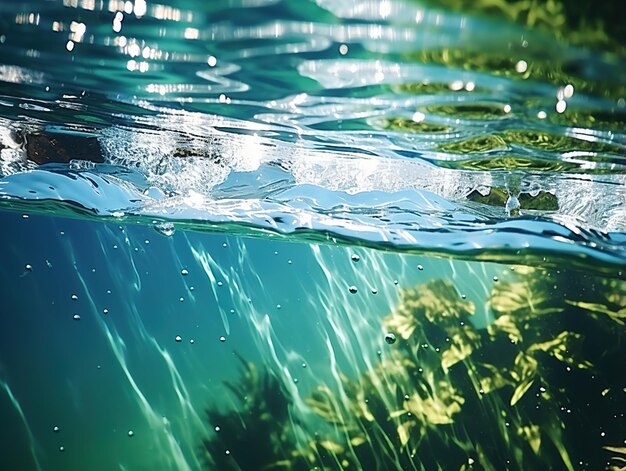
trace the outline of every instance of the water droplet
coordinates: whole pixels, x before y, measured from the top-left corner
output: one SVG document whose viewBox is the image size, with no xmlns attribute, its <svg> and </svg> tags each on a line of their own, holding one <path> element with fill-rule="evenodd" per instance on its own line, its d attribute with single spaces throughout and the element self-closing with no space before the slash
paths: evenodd
<svg viewBox="0 0 626 471">
<path fill-rule="evenodd" d="M 178 334 L 175 338 L 176 343 L 177 342 L 181 342 L 182 341 L 182 337 L 179 335 Z"/>
<path fill-rule="evenodd" d="M 74 314 L 73 317 L 73 319 L 77 321 L 81 319 L 81 318 L 79 314 Z"/>
<path fill-rule="evenodd" d="M 194 291 L 195 290 L 194 286 L 190 286 L 189 289 L 189 291 Z"/>
<path fill-rule="evenodd" d="M 520 215 L 520 203 L 517 197 L 514 196 L 510 194 L 505 204 L 505 210 L 508 217 L 514 217 Z"/>
<path fill-rule="evenodd" d="M 382 355 L 382 351 L 381 350 L 377 350 L 376 353 L 379 357 L 380 356 Z"/>
<path fill-rule="evenodd" d="M 217 284 L 217 285 L 221 287 L 222 285 L 223 287 L 223 282 L 222 281 L 218 281 Z"/>
<path fill-rule="evenodd" d="M 357 254 L 353 254 L 351 257 L 351 259 L 353 262 L 357 262 L 361 259 L 360 258 Z"/>
<path fill-rule="evenodd" d="M 175 232 L 175 228 L 173 224 L 168 222 L 161 222 L 154 225 L 154 229 L 161 234 L 167 237 L 168 237 L 172 236 Z"/>
<path fill-rule="evenodd" d="M 184 297 L 180 297 L 179 300 L 181 303 L 184 302 Z"/>
<path fill-rule="evenodd" d="M 30 215 L 24 214 L 22 216 L 23 219 L 27 219 L 30 217 L 28 216 Z"/>
<path fill-rule="evenodd" d="M 350 286 L 348 289 L 350 293 L 355 294 L 357 293 L 357 288 L 354 286 Z"/>
<path fill-rule="evenodd" d="M 226 341 L 226 337 L 224 336 L 220 336 L 219 340 L 221 341 L 219 342 L 224 342 Z"/>
<path fill-rule="evenodd" d="M 281 305 L 279 304 L 277 304 L 276 307 L 277 309 L 281 309 Z"/>
<path fill-rule="evenodd" d="M 398 285 L 398 280 L 393 280 L 394 285 Z"/>
<path fill-rule="evenodd" d="M 225 454 L 228 455 L 230 455 L 230 450 L 225 450 Z"/>
<path fill-rule="evenodd" d="M 59 449 L 60 452 L 64 452 L 65 450 L 64 446 L 60 446 Z"/>
<path fill-rule="evenodd" d="M 214 429 L 216 432 L 220 432 L 221 428 L 219 426 L 215 426 Z"/>
<path fill-rule="evenodd" d="M 462 299 L 466 299 L 466 295 L 464 294 L 462 294 L 461 297 Z"/>
<path fill-rule="evenodd" d="M 375 295 L 376 294 L 378 293 L 377 289 L 375 288 L 371 288 L 371 293 Z"/>
<path fill-rule="evenodd" d="M 302 368 L 306 368 L 307 366 L 307 364 L 303 362 L 301 365 Z"/>
<path fill-rule="evenodd" d="M 60 429 L 58 426 L 54 426 L 52 430 L 53 430 L 53 432 L 57 433 L 61 430 Z"/>
<path fill-rule="evenodd" d="M 188 270 L 185 268 L 184 267 L 181 271 L 181 275 L 186 276 L 189 274 Z"/>
<path fill-rule="evenodd" d="M 189 342 L 190 344 L 194 344 L 195 342 L 195 340 L 194 339 L 190 339 Z"/>
<path fill-rule="evenodd" d="M 499 280 L 497 276 L 494 276 L 493 279 L 494 282 L 498 282 L 498 280 Z"/>
<path fill-rule="evenodd" d="M 133 430 L 129 430 L 128 432 L 128 436 L 131 437 L 135 436 L 134 435 L 134 431 Z"/>
<path fill-rule="evenodd" d="M 31 264 L 26 264 L 25 266 L 25 270 L 30 271 L 32 271 L 33 268 Z"/>
<path fill-rule="evenodd" d="M 106 315 L 109 313 L 109 310 L 105 308 L 104 310 L 103 308 L 103 314 Z"/>
<path fill-rule="evenodd" d="M 404 397 L 405 400 L 409 400 L 410 398 L 411 397 L 407 394 L 405 394 Z"/>
<path fill-rule="evenodd" d="M 78 296 L 76 294 L 72 294 L 71 297 L 72 300 L 78 300 Z"/>
<path fill-rule="evenodd" d="M 417 265 L 418 270 L 422 271 L 423 270 L 423 266 L 420 264 Z"/>
<path fill-rule="evenodd" d="M 391 333 L 387 333 L 385 336 L 385 340 L 387 344 L 393 344 L 396 342 L 396 338 L 395 334 Z"/>
<path fill-rule="evenodd" d="M 292 260 L 290 258 L 288 261 L 288 264 L 292 264 Z"/>
<path fill-rule="evenodd" d="M 298 383 L 298 379 L 296 378 L 294 378 L 293 381 L 296 385 Z"/>
<path fill-rule="evenodd" d="M 221 245 L 225 248 L 227 248 L 228 247 L 227 243 L 224 243 Z"/>
</svg>

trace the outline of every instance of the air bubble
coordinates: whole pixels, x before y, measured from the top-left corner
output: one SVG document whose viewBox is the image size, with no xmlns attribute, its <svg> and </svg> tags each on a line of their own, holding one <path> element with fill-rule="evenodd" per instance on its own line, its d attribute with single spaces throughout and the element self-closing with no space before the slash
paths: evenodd
<svg viewBox="0 0 626 471">
<path fill-rule="evenodd" d="M 351 260 L 354 262 L 358 262 L 360 259 L 359 255 L 355 254 L 354 253 L 351 257 Z"/>
<path fill-rule="evenodd" d="M 494 276 L 493 279 L 494 282 L 498 282 L 499 278 L 496 276 Z"/>
<path fill-rule="evenodd" d="M 71 297 L 72 300 L 78 300 L 78 296 L 76 294 L 72 294 Z"/>
<path fill-rule="evenodd" d="M 371 291 L 371 293 L 375 295 L 376 293 L 377 295 L 378 291 L 376 288 L 372 288 Z"/>
<path fill-rule="evenodd" d="M 353 285 L 348 288 L 348 289 L 351 294 L 356 294 L 357 292 L 357 288 Z"/>
<path fill-rule="evenodd" d="M 387 333 L 385 336 L 385 342 L 388 344 L 393 344 L 396 342 L 396 338 L 395 334 L 391 333 Z"/>
<path fill-rule="evenodd" d="M 128 432 L 128 436 L 131 437 L 135 436 L 134 435 L 134 431 L 133 430 L 129 430 Z"/>
<path fill-rule="evenodd" d="M 182 341 L 182 337 L 179 335 L 178 334 L 175 338 L 176 343 L 177 342 L 181 342 Z"/>
<path fill-rule="evenodd" d="M 181 271 L 181 275 L 186 276 L 190 273 L 189 272 L 186 268 L 183 268 Z"/>
<path fill-rule="evenodd" d="M 175 228 L 173 224 L 168 222 L 160 222 L 162 223 L 155 224 L 154 229 L 161 234 L 167 237 L 171 237 L 175 232 Z"/>
<path fill-rule="evenodd" d="M 103 308 L 103 314 L 106 315 L 109 313 L 109 310 L 105 308 L 104 310 Z"/>
<path fill-rule="evenodd" d="M 195 342 L 195 340 L 194 339 L 190 339 L 189 342 L 190 344 L 194 344 Z"/>
<path fill-rule="evenodd" d="M 32 271 L 33 268 L 31 264 L 26 264 L 25 266 L 25 270 L 30 271 Z"/>
<path fill-rule="evenodd" d="M 224 342 L 226 341 L 226 337 L 224 336 L 220 336 L 219 339 L 219 341 L 223 343 Z"/>
<path fill-rule="evenodd" d="M 65 450 L 64 446 L 60 446 L 59 449 L 60 452 L 64 452 Z"/>
<path fill-rule="evenodd" d="M 54 426 L 52 430 L 53 430 L 53 432 L 57 433 L 61 430 L 60 429 L 58 426 Z"/>
<path fill-rule="evenodd" d="M 220 432 L 221 428 L 219 426 L 215 426 L 214 429 L 216 432 Z"/>
<path fill-rule="evenodd" d="M 423 266 L 420 264 L 417 265 L 418 270 L 422 271 L 423 270 Z"/>
<path fill-rule="evenodd" d="M 81 318 L 79 314 L 74 314 L 73 317 L 74 320 L 79 321 Z"/>
</svg>

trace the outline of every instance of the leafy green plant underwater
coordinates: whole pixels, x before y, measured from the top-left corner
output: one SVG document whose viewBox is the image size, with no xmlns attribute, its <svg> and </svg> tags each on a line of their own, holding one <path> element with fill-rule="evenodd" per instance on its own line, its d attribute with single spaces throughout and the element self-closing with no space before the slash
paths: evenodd
<svg viewBox="0 0 626 471">
<path fill-rule="evenodd" d="M 383 320 L 384 327 L 398 338 L 373 369 L 355 378 L 344 378 L 340 392 L 322 385 L 305 401 L 311 413 L 297 419 L 292 409 L 294 397 L 276 376 L 246 363 L 241 383 L 227 385 L 240 401 L 238 409 L 228 411 L 207 410 L 208 424 L 219 424 L 219 432 L 203 441 L 202 452 L 210 469 L 227 470 L 330 469 L 401 470 L 605 469 L 620 470 L 626 465 L 626 422 L 624 417 L 626 398 L 626 344 L 626 282 L 616 279 L 519 266 L 506 271 L 495 284 L 487 301 L 494 320 L 486 328 L 477 329 L 471 321 L 476 307 L 445 280 L 436 280 L 402 291 L 397 309 Z"/>
</svg>

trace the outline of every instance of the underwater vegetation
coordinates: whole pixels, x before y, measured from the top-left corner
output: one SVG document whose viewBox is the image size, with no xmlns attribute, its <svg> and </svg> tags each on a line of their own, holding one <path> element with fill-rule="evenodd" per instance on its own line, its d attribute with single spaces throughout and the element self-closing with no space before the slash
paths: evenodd
<svg viewBox="0 0 626 471">
<path fill-rule="evenodd" d="M 354 469 L 383 470 L 622 469 L 626 463 L 626 430 L 623 405 L 626 394 L 624 343 L 626 339 L 626 283 L 619 278 L 609 278 L 569 271 L 516 266 L 505 269 L 495 281 L 486 302 L 492 318 L 487 326 L 478 328 L 472 320 L 477 306 L 460 293 L 451 282 L 439 278 L 403 291 L 394 311 L 381 320 L 381 329 L 388 331 L 386 351 L 379 353 L 377 364 L 357 377 L 342 377 L 341 389 L 322 384 L 304 400 L 306 413 L 290 388 L 283 386 L 279 376 L 246 363 L 240 383 L 226 385 L 240 402 L 232 411 L 208 410 L 207 419 L 212 428 L 219 423 L 219 432 L 203 441 L 202 450 L 211 469 L 257 470 L 284 469 Z"/>
</svg>

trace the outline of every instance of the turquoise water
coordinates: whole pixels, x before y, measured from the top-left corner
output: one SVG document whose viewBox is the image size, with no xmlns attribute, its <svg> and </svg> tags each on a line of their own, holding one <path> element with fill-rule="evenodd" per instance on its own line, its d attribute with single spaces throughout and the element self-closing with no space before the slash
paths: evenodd
<svg viewBox="0 0 626 471">
<path fill-rule="evenodd" d="M 509 7 L 457 7 L 453 2 L 234 0 L 226 2 L 180 2 L 67 0 L 0 4 L 0 420 L 0 470 L 210 470 L 347 469 L 381 470 L 620 469 L 626 458 L 624 354 L 626 308 L 625 61 L 619 31 L 606 16 L 593 34 L 564 6 L 537 4 L 511 21 Z"/>
</svg>

